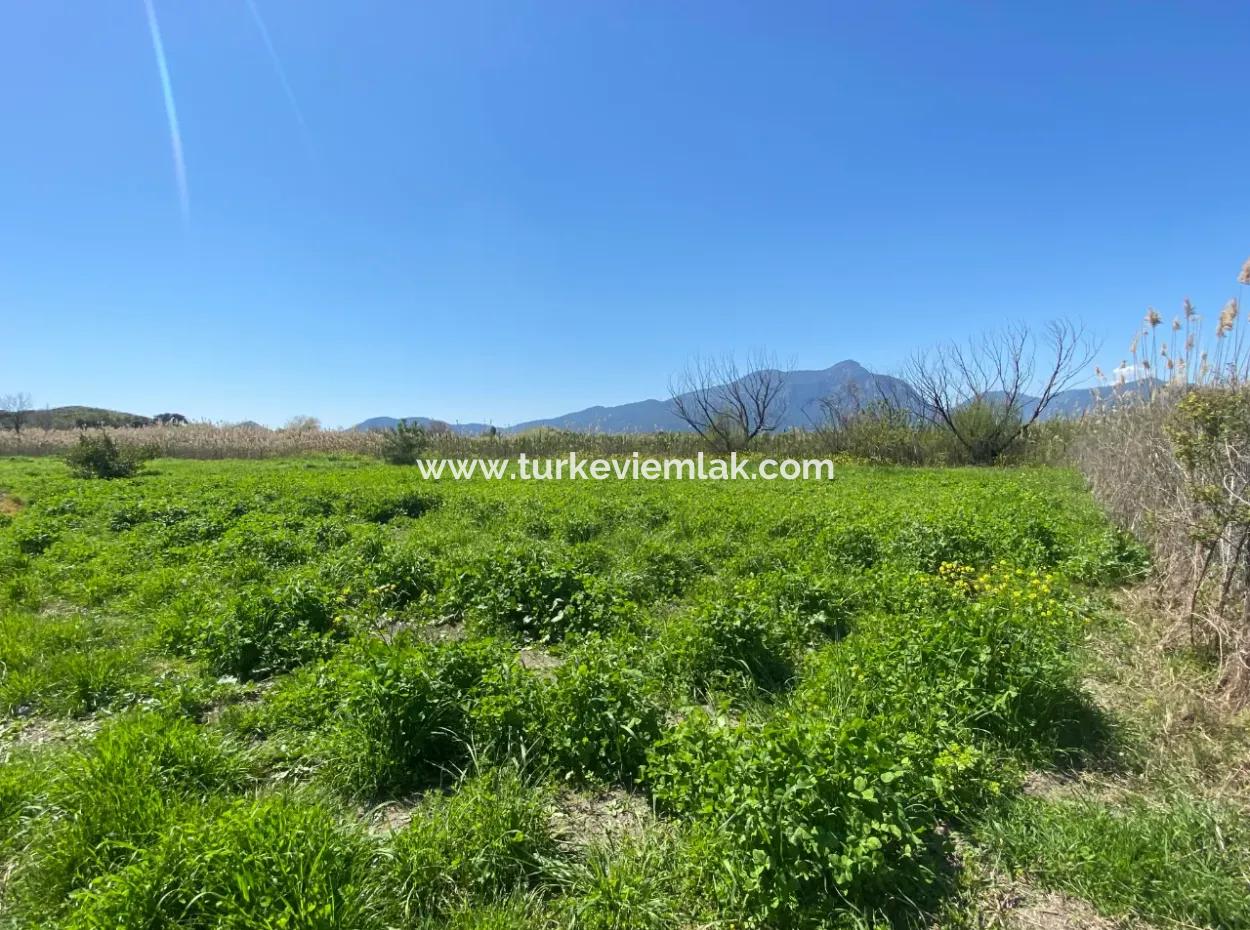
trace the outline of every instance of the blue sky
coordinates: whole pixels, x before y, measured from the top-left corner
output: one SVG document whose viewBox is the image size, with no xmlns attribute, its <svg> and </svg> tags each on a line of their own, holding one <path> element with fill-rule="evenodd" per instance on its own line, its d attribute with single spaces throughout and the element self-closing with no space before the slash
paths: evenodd
<svg viewBox="0 0 1250 930">
<path fill-rule="evenodd" d="M 380 413 L 508 422 L 659 395 L 690 354 L 767 347 L 800 367 L 821 368 L 848 357 L 889 372 L 915 347 L 1009 321 L 1076 316 L 1105 341 L 1104 364 L 1118 361 L 1148 304 L 1170 316 L 1187 294 L 1213 318 L 1250 250 L 1249 3 L 819 3 L 254 0 L 279 58 L 272 58 L 246 0 L 155 0 L 185 152 L 190 211 L 182 216 L 160 83 L 143 0 L 35 0 L 6 4 L 0 38 L 0 205 L 0 392 L 29 391 L 39 406 L 84 403 L 147 413 L 173 409 L 197 418 L 278 422 L 303 412 L 340 426 Z"/>
</svg>

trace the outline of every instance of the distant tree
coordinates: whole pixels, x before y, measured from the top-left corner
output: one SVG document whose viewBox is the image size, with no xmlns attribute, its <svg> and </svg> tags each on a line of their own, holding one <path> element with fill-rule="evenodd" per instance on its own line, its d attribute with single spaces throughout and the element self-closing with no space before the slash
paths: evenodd
<svg viewBox="0 0 1250 930">
<path fill-rule="evenodd" d="M 164 425 L 185 425 L 188 421 L 184 415 L 177 413 L 161 413 L 154 416 L 153 419 L 157 424 Z"/>
<path fill-rule="evenodd" d="M 786 410 L 786 404 L 782 392 L 784 373 L 777 366 L 775 359 L 766 353 L 756 352 L 746 358 L 747 371 L 743 372 L 733 356 L 693 359 L 680 374 L 670 381 L 671 402 L 676 415 L 716 450 L 726 452 L 746 449 L 761 434 L 776 431 Z"/>
<path fill-rule="evenodd" d="M 29 393 L 18 393 L 0 396 L 0 420 L 10 425 L 15 432 L 20 435 L 22 427 L 28 420 L 32 412 L 32 399 Z"/>
<path fill-rule="evenodd" d="M 309 432 L 316 431 L 321 429 L 321 422 L 315 417 L 307 415 L 298 415 L 293 417 L 285 424 L 284 429 L 289 431 L 300 432 Z"/>
<path fill-rule="evenodd" d="M 1051 321 L 1039 337 L 1025 325 L 1016 325 L 960 343 L 951 342 L 913 356 L 907 366 L 906 379 L 920 400 L 922 416 L 948 430 L 975 464 L 991 464 L 1037 421 L 1061 391 L 1072 385 L 1090 367 L 1096 348 L 1085 330 L 1067 321 Z"/>
<path fill-rule="evenodd" d="M 447 422 L 439 420 L 430 420 L 426 427 L 426 432 L 431 436 L 438 436 L 450 434 L 452 430 L 451 426 Z"/>
</svg>

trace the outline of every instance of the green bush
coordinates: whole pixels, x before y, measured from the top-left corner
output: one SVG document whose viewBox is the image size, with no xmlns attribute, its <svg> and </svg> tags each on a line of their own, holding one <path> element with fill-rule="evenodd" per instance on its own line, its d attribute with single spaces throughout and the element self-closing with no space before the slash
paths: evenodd
<svg viewBox="0 0 1250 930">
<path fill-rule="evenodd" d="M 139 447 L 119 448 L 107 433 L 102 431 L 93 434 L 85 433 L 81 434 L 77 445 L 66 454 L 65 459 L 75 477 L 109 479 L 128 478 L 136 474 L 144 462 L 154 456 L 153 451 Z"/>
<path fill-rule="evenodd" d="M 887 720 L 811 720 L 788 713 L 761 725 L 742 723 L 730 725 L 697 711 L 657 744 L 646 766 L 646 781 L 660 810 L 714 824 L 726 843 L 722 867 L 742 897 L 736 904 L 760 919 L 787 926 L 806 912 L 826 909 L 831 896 L 868 910 L 894 897 L 923 898 L 934 877 L 923 837 L 935 809 L 922 770 L 909 757 L 908 746 Z"/>
<path fill-rule="evenodd" d="M 200 628 L 192 633 L 193 652 L 205 658 L 215 672 L 245 678 L 258 678 L 289 670 L 305 662 L 327 655 L 347 633 L 336 612 L 338 603 L 334 595 L 311 578 L 297 577 L 269 590 L 247 590 L 235 595 L 220 616 L 214 618 L 192 617 L 189 624 Z"/>
<path fill-rule="evenodd" d="M 677 625 L 673 649 L 674 661 L 679 675 L 701 693 L 711 689 L 738 689 L 745 683 L 769 692 L 783 689 L 794 674 L 791 649 L 780 616 L 756 584 L 746 584 L 729 597 L 717 599 L 701 605 Z"/>
<path fill-rule="evenodd" d="M 380 453 L 383 460 L 392 465 L 411 465 L 418 461 L 429 444 L 429 440 L 426 430 L 421 426 L 416 424 L 410 425 L 401 419 L 394 429 L 384 431 Z"/>
<path fill-rule="evenodd" d="M 560 640 L 572 632 L 587 632 L 596 627 L 600 615 L 587 591 L 588 576 L 577 567 L 542 551 L 526 550 L 493 558 L 460 575 L 454 586 L 456 597 L 475 624 L 488 631 L 517 637 L 522 642 L 551 642 Z"/>
<path fill-rule="evenodd" d="M 364 796 L 407 790 L 447 781 L 455 767 L 461 767 L 471 758 L 473 709 L 478 702 L 492 696 L 491 683 L 503 680 L 493 673 L 507 660 L 502 646 L 487 639 L 461 642 L 399 644 L 390 646 L 372 641 L 346 655 L 333 665 L 334 686 L 342 702 L 330 740 L 330 777 L 351 792 Z"/>
</svg>

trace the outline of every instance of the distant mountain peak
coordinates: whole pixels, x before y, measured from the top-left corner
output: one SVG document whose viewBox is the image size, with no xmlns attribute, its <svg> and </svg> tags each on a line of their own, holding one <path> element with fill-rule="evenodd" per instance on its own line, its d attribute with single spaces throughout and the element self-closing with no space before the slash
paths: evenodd
<svg viewBox="0 0 1250 930">
<path fill-rule="evenodd" d="M 780 395 L 787 408 L 778 425 L 779 429 L 810 428 L 822 421 L 826 410 L 825 402 L 849 407 L 884 397 L 909 405 L 920 403 L 911 388 L 899 378 L 871 371 L 853 359 L 844 359 L 825 369 L 783 371 Z M 664 431 L 688 432 L 691 428 L 675 414 L 671 399 L 642 400 L 615 406 L 594 405 L 555 417 L 514 424 L 499 432 L 514 433 L 546 427 L 580 432 L 633 433 Z M 1078 388 L 1058 394 L 1042 418 L 1079 416 L 1099 401 L 1100 391 Z M 393 429 L 398 420 L 391 417 L 376 417 L 359 423 L 354 430 Z M 486 423 L 452 424 L 453 431 L 468 435 L 478 435 L 491 429 Z M 426 417 L 409 417 L 407 422 L 427 425 L 432 421 Z"/>
</svg>

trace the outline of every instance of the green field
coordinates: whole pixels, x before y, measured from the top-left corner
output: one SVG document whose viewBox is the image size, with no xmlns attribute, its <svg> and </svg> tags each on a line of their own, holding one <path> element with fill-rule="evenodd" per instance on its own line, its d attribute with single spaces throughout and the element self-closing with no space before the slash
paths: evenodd
<svg viewBox="0 0 1250 930">
<path fill-rule="evenodd" d="M 78 481 L 56 460 L 0 459 L 0 711 L 4 716 L 0 825 L 5 919 L 18 926 L 247 928 L 540 927 L 928 926 L 957 912 L 962 888 L 955 838 L 1016 799 L 1026 773 L 1097 755 L 1108 728 L 1080 685 L 1077 654 L 1107 589 L 1143 566 L 1141 549 L 1107 525 L 1070 471 L 844 468 L 833 482 L 705 482 L 427 483 L 405 469 L 329 458 L 239 463 L 160 460 L 132 481 Z M 1026 856 L 1027 838 L 1011 837 L 1010 848 Z"/>
</svg>

